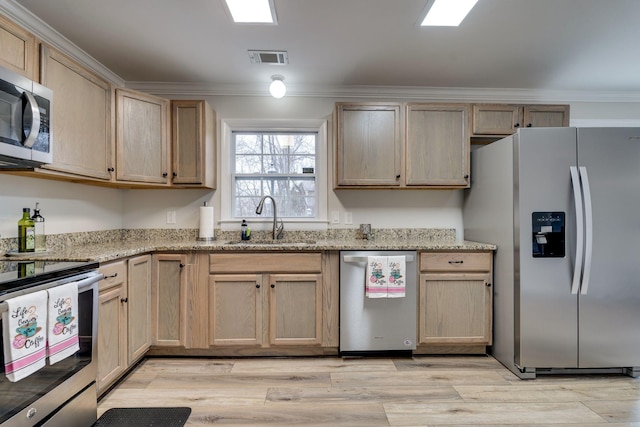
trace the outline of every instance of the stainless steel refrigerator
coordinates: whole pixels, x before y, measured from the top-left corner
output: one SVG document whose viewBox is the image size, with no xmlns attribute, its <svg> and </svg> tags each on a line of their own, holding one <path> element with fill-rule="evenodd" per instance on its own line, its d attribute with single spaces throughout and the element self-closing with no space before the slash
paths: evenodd
<svg viewBox="0 0 640 427">
<path fill-rule="evenodd" d="M 535 378 L 536 374 L 560 372 L 579 373 L 608 371 L 640 376 L 640 128 L 534 128 L 519 130 L 516 134 L 471 151 L 471 188 L 465 191 L 463 216 L 465 239 L 497 243 L 494 261 L 494 334 L 492 354 L 521 378 Z"/>
</svg>

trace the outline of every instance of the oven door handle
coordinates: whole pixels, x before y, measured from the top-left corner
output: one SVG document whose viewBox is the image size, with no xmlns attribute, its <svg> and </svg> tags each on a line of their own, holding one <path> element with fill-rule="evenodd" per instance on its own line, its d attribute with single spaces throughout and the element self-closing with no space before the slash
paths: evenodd
<svg viewBox="0 0 640 427">
<path fill-rule="evenodd" d="M 104 278 L 104 274 L 95 272 L 88 277 L 84 279 L 77 281 L 78 285 L 78 293 L 80 293 L 89 290 L 94 287 L 96 283 Z M 8 310 L 8 304 L 5 302 L 0 302 L 0 314 Z M 43 287 L 39 287 L 29 290 L 34 292 L 40 290 L 50 288 L 53 286 L 45 286 Z"/>
<path fill-rule="evenodd" d="M 100 281 L 105 277 L 102 273 L 96 273 L 88 277 L 77 282 L 78 286 L 78 292 L 82 292 L 87 289 L 84 288 L 89 288 L 94 284 Z"/>
</svg>

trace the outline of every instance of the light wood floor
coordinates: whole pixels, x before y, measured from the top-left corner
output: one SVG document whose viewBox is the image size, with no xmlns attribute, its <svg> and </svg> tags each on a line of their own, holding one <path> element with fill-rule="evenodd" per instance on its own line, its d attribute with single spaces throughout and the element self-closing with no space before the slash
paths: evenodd
<svg viewBox="0 0 640 427">
<path fill-rule="evenodd" d="M 640 426 L 640 380 L 618 375 L 566 376 L 540 376 L 535 380 L 520 380 L 492 358 L 484 356 L 441 357 L 387 358 L 257 358 L 235 359 L 179 358 L 151 358 L 146 360 L 100 401 L 98 416 L 111 407 L 188 406 L 193 410 L 186 426 L 478 426 L 603 426 Z"/>
</svg>

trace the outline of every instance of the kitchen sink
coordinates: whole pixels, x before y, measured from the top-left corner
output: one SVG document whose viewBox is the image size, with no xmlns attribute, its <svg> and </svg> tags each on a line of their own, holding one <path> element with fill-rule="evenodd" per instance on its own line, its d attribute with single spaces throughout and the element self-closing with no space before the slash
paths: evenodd
<svg viewBox="0 0 640 427">
<path fill-rule="evenodd" d="M 230 245 L 245 245 L 250 246 L 263 245 L 268 246 L 279 245 L 304 246 L 316 244 L 316 240 L 252 240 L 248 240 L 244 241 L 240 240 L 238 241 L 230 241 L 225 244 Z"/>
</svg>

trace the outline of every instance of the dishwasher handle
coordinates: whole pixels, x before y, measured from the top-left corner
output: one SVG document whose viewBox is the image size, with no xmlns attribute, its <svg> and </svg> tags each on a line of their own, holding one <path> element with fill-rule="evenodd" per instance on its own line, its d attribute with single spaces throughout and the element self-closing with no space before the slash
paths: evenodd
<svg viewBox="0 0 640 427">
<path fill-rule="evenodd" d="M 368 257 L 364 256 L 353 256 L 345 255 L 343 258 L 343 262 L 348 263 L 357 263 L 366 262 L 368 261 Z M 405 255 L 405 258 L 406 262 L 414 262 L 414 256 L 410 255 Z"/>
</svg>

